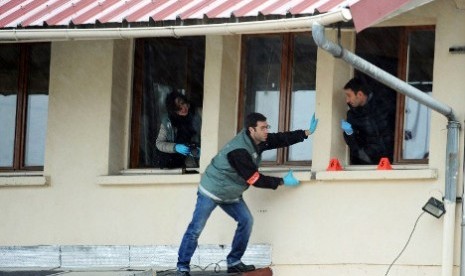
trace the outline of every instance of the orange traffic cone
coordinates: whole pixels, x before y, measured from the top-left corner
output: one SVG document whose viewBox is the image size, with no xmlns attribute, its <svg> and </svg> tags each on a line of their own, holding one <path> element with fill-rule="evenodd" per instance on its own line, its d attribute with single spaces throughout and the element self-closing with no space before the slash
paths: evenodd
<svg viewBox="0 0 465 276">
<path fill-rule="evenodd" d="M 377 170 L 392 170 L 392 167 L 388 158 L 384 157 L 382 158 L 381 158 L 377 168 Z"/>
<path fill-rule="evenodd" d="M 327 171 L 339 171 L 343 170 L 343 168 L 340 163 L 338 159 L 336 158 L 332 158 L 329 163 L 328 168 L 327 166 Z"/>
</svg>

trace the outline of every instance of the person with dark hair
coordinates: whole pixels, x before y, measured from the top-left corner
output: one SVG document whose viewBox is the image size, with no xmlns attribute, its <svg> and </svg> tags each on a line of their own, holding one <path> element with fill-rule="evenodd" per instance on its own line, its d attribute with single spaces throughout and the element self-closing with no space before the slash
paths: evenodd
<svg viewBox="0 0 465 276">
<path fill-rule="evenodd" d="M 165 104 L 168 115 L 163 117 L 156 142 L 156 146 L 158 150 L 159 158 L 159 166 L 162 168 L 177 168 L 194 167 L 198 166 L 197 161 L 199 157 L 200 149 L 200 138 L 201 120 L 195 109 L 191 108 L 186 96 L 177 92 L 172 92 L 166 96 Z"/>
<path fill-rule="evenodd" d="M 227 273 L 235 273 L 255 270 L 255 266 L 242 263 L 241 259 L 247 247 L 253 224 L 253 218 L 242 196 L 245 191 L 251 186 L 259 188 L 277 189 L 279 185 L 295 186 L 300 183 L 293 175 L 291 169 L 283 178 L 264 175 L 258 171 L 261 161 L 262 151 L 284 147 L 303 141 L 316 130 L 318 120 L 313 116 L 308 129 L 276 133 L 269 133 L 269 126 L 264 115 L 257 113 L 251 113 L 246 118 L 244 128 L 230 141 L 226 144 L 212 160 L 202 175 L 197 195 L 197 201 L 192 219 L 184 235 L 178 252 L 177 275 L 190 275 L 190 262 L 198 243 L 198 239 L 212 211 L 218 206 L 237 222 L 237 228 L 232 243 L 231 251 L 227 256 Z"/>
<path fill-rule="evenodd" d="M 357 165 L 370 164 L 378 164 L 381 158 L 386 157 L 392 163 L 394 148 L 395 105 L 392 97 L 388 97 L 387 91 L 383 91 L 376 94 L 372 93 L 361 79 L 357 78 L 352 78 L 344 87 L 344 92 L 349 109 L 347 112 L 347 120 L 341 120 L 341 126 L 346 143 L 349 147 L 351 164 Z"/>
</svg>

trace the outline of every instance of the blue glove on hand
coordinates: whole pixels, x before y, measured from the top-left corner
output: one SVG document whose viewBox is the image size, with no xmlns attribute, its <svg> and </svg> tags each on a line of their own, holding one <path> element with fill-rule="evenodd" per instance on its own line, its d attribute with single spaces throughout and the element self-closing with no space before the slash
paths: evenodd
<svg viewBox="0 0 465 276">
<path fill-rule="evenodd" d="M 309 130 L 311 135 L 312 134 L 315 132 L 315 131 L 317 127 L 318 123 L 318 119 L 315 119 L 315 114 L 314 112 L 311 120 Z"/>
<path fill-rule="evenodd" d="M 183 144 L 176 144 L 175 146 L 175 150 L 176 152 L 186 156 L 187 155 L 190 153 L 190 148 Z"/>
<path fill-rule="evenodd" d="M 299 180 L 294 177 L 292 171 L 293 170 L 289 170 L 289 171 L 283 178 L 283 182 L 285 186 L 295 186 L 299 184 Z"/>
<path fill-rule="evenodd" d="M 353 134 L 353 130 L 351 124 L 344 120 L 341 120 L 341 127 L 347 135 L 351 135 Z"/>
</svg>

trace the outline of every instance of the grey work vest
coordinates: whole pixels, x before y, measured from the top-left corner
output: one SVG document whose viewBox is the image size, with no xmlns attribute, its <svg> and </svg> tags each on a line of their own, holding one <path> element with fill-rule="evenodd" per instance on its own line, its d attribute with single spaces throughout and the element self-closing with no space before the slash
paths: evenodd
<svg viewBox="0 0 465 276">
<path fill-rule="evenodd" d="M 248 189 L 249 186 L 246 181 L 241 177 L 238 174 L 230 164 L 227 158 L 228 153 L 236 149 L 245 149 L 250 155 L 253 161 L 258 167 L 261 161 L 261 155 L 257 153 L 252 141 L 244 129 L 240 133 L 221 149 L 219 153 L 214 157 L 202 176 L 199 189 L 201 193 L 215 200 L 226 202 L 234 202 L 241 198 L 243 192 Z"/>
</svg>

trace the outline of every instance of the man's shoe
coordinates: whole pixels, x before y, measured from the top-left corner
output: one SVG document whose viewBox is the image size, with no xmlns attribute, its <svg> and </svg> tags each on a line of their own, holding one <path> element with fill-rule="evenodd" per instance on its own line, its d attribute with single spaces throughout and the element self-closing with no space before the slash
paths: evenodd
<svg viewBox="0 0 465 276">
<path fill-rule="evenodd" d="M 176 274 L 174 275 L 179 276 L 191 276 L 189 271 L 176 271 Z"/>
<path fill-rule="evenodd" d="M 246 272 L 255 270 L 255 266 L 253 265 L 245 265 L 244 263 L 240 262 L 239 264 L 229 267 L 228 266 L 227 272 L 229 273 Z"/>
</svg>

